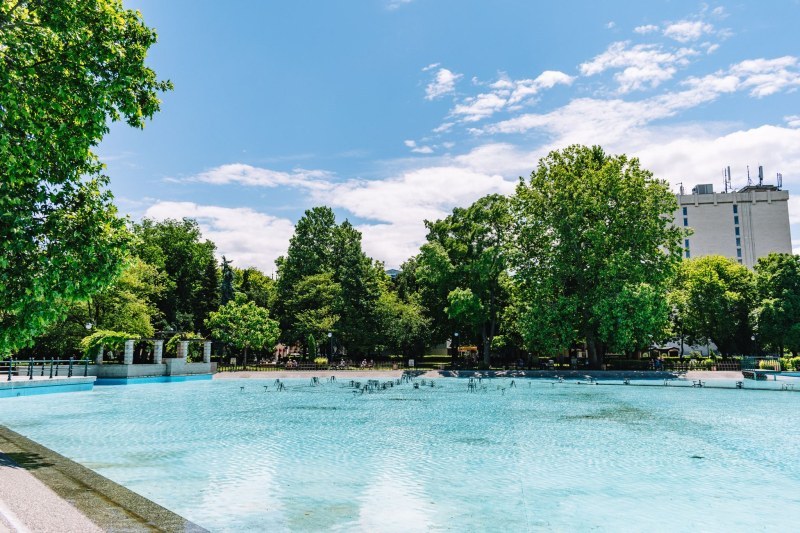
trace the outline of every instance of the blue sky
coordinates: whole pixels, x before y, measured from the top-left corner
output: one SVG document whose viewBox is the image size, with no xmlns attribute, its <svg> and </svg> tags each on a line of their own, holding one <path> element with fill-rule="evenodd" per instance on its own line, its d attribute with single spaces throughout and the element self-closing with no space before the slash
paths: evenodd
<svg viewBox="0 0 800 533">
<path fill-rule="evenodd" d="M 160 36 L 147 61 L 161 77 L 173 80 L 176 89 L 163 97 L 162 111 L 141 131 L 116 124 L 98 149 L 121 211 L 135 218 L 197 217 L 203 231 L 238 266 L 257 266 L 271 273 L 274 259 L 285 251 L 295 223 L 307 207 L 330 204 L 340 219 L 348 218 L 363 232 L 365 251 L 394 268 L 416 252 L 426 233 L 421 220 L 438 218 L 491 192 L 511 193 L 519 176 L 527 176 L 546 152 L 575 143 L 602 145 L 608 152 L 635 155 L 658 176 L 689 187 L 708 182 L 721 190 L 723 166 L 732 167 L 734 187 L 744 185 L 747 164 L 753 174 L 761 164 L 770 183 L 780 171 L 787 189 L 800 191 L 800 45 L 800 0 L 724 3 L 673 2 L 561 2 L 438 0 L 282 1 L 124 0 L 126 7 L 137 9 Z M 789 203 L 795 250 L 800 252 L 800 193 Z"/>
</svg>

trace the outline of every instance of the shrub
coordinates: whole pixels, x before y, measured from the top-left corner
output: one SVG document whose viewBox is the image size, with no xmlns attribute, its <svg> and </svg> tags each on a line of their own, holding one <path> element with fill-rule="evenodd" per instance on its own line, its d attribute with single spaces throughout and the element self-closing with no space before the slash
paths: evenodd
<svg viewBox="0 0 800 533">
<path fill-rule="evenodd" d="M 328 358 L 324 357 L 316 357 L 314 360 L 314 364 L 319 365 L 327 365 L 328 363 Z"/>
<path fill-rule="evenodd" d="M 125 341 L 133 339 L 134 340 L 139 339 L 138 335 L 122 332 L 107 330 L 99 330 L 82 339 L 81 344 L 84 359 L 93 359 L 101 345 L 112 350 L 120 350 L 124 348 Z"/>
</svg>

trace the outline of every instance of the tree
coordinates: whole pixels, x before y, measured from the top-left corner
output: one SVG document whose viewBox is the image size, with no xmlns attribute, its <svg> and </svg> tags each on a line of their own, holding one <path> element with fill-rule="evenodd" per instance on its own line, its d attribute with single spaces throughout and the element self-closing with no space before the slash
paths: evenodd
<svg viewBox="0 0 800 533">
<path fill-rule="evenodd" d="M 484 364 L 489 365 L 492 341 L 499 330 L 499 321 L 507 301 L 507 248 L 510 226 L 510 216 L 508 199 L 501 195 L 490 195 L 480 199 L 467 208 L 456 208 L 450 216 L 435 222 L 425 222 L 430 232 L 418 258 L 417 281 L 426 287 L 427 303 L 435 316 L 444 311 L 450 320 L 441 322 L 467 333 L 481 341 Z M 448 327 L 446 331 L 439 332 L 449 338 L 452 328 Z"/>
<path fill-rule="evenodd" d="M 205 321 L 208 317 L 209 313 L 219 308 L 220 304 L 220 294 L 219 271 L 216 259 L 212 256 L 208 258 L 201 278 L 199 282 L 198 289 L 194 301 L 194 314 L 201 321 L 201 327 L 197 328 L 206 335 L 208 332 L 205 327 Z"/>
<path fill-rule="evenodd" d="M 230 265 L 233 261 L 227 260 L 223 255 L 222 262 L 222 274 L 221 297 L 221 305 L 225 305 L 235 299 L 234 278 L 233 270 Z"/>
<path fill-rule="evenodd" d="M 800 352 L 800 255 L 772 253 L 765 257 L 760 258 L 755 266 L 758 306 L 755 313 L 759 341 L 762 345 L 772 349 L 782 356 L 786 348 L 795 356 Z"/>
<path fill-rule="evenodd" d="M 382 344 L 392 353 L 399 353 L 407 357 L 421 356 L 425 347 L 429 344 L 431 336 L 431 320 L 425 316 L 424 309 L 415 299 L 404 301 L 394 292 L 384 291 L 381 295 L 378 305 L 381 321 Z"/>
<path fill-rule="evenodd" d="M 233 269 L 234 273 L 234 279 L 238 280 L 239 291 L 243 293 L 249 301 L 252 301 L 261 307 L 269 309 L 274 309 L 276 298 L 276 284 L 274 280 L 255 267 L 250 267 L 245 269 Z"/>
<path fill-rule="evenodd" d="M 295 289 L 284 303 L 284 308 L 290 318 L 290 329 L 285 333 L 285 337 L 291 342 L 304 341 L 310 337 L 321 338 L 329 332 L 335 331 L 340 317 L 336 310 L 342 294 L 341 285 L 334 281 L 332 272 L 305 276 L 296 284 Z"/>
<path fill-rule="evenodd" d="M 332 272 L 332 260 L 334 253 L 334 235 L 337 227 L 333 211 L 327 207 L 315 207 L 305 212 L 296 225 L 294 233 L 290 241 L 286 256 L 279 257 L 276 263 L 278 270 L 276 310 L 283 331 L 290 331 L 293 319 L 285 303 L 290 300 L 298 283 L 307 276 Z"/>
<path fill-rule="evenodd" d="M 514 236 L 511 266 L 514 276 L 519 331 L 530 348 L 561 351 L 580 341 L 586 341 L 592 365 L 600 364 L 607 349 L 617 352 L 628 352 L 644 348 L 665 329 L 668 319 L 668 308 L 664 300 L 668 284 L 680 259 L 683 230 L 672 226 L 672 215 L 678 204 L 665 181 L 656 179 L 633 158 L 606 155 L 601 148 L 575 145 L 549 154 L 541 160 L 527 183 L 521 182 L 512 201 Z"/>
<path fill-rule="evenodd" d="M 214 337 L 243 351 L 244 364 L 247 364 L 247 353 L 249 349 L 272 349 L 280 336 L 279 323 L 269 317 L 269 311 L 256 305 L 252 302 L 248 302 L 241 294 L 236 299 L 220 307 L 219 312 L 212 312 L 207 320 L 206 325 Z"/>
<path fill-rule="evenodd" d="M 166 289 L 161 295 L 157 303 L 158 308 L 163 314 L 165 323 L 159 325 L 168 329 L 187 331 L 203 330 L 204 317 L 217 308 L 214 299 L 209 297 L 204 287 L 209 284 L 208 274 L 210 262 L 216 264 L 214 257 L 215 246 L 211 241 L 203 240 L 198 223 L 192 219 L 155 221 L 151 219 L 144 219 L 138 224 L 134 225 L 133 229 L 138 239 L 134 249 L 134 253 L 163 272 L 168 280 Z"/>
<path fill-rule="evenodd" d="M 684 330 L 690 343 L 697 344 L 705 344 L 713 342 L 724 355 L 746 351 L 751 345 L 750 311 L 755 296 L 753 275 L 751 271 L 729 258 L 713 255 L 684 261 L 676 278 L 672 300 L 682 302 L 678 309 Z"/>
<path fill-rule="evenodd" d="M 0 2 L 0 219 L 0 354 L 6 354 L 30 343 L 33 338 L 62 316 L 71 303 L 82 301 L 110 283 L 120 271 L 128 242 L 124 221 L 118 218 L 109 193 L 102 189 L 108 179 L 101 175 L 102 166 L 91 151 L 108 131 L 109 123 L 123 119 L 131 126 L 140 127 L 160 109 L 157 94 L 172 87 L 168 82 L 157 82 L 155 73 L 144 65 L 146 53 L 156 39 L 155 33 L 144 25 L 138 12 L 124 9 L 118 0 L 54 0 L 47 2 L 22 0 Z"/>
<path fill-rule="evenodd" d="M 361 234 L 346 220 L 336 230 L 336 254 L 333 261 L 334 267 L 334 280 L 341 286 L 341 295 L 335 308 L 339 320 L 336 328 L 337 336 L 353 356 L 367 355 L 376 350 L 381 343 L 378 301 L 383 290 L 388 282 L 381 263 L 376 263 L 364 254 L 361 245 Z"/>
</svg>

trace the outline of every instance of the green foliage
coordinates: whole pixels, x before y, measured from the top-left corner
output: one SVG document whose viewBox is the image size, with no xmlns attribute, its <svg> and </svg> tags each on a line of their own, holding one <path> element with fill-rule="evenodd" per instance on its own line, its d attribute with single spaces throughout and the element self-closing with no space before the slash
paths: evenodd
<svg viewBox="0 0 800 533">
<path fill-rule="evenodd" d="M 168 82 L 158 82 L 153 71 L 143 65 L 146 53 L 156 39 L 155 33 L 144 25 L 138 12 L 124 9 L 118 0 L 53 0 L 45 3 L 22 0 L 0 2 L 0 216 L 0 354 L 18 350 L 63 316 L 70 305 L 84 300 L 110 283 L 119 273 L 129 239 L 123 220 L 118 218 L 109 193 L 102 189 L 108 179 L 101 175 L 102 166 L 90 149 L 99 143 L 113 121 L 124 119 L 130 126 L 139 127 L 159 109 L 158 92 L 171 88 Z"/>
<path fill-rule="evenodd" d="M 313 335 L 309 334 L 306 345 L 308 353 L 308 357 L 313 359 L 317 357 L 318 349 L 316 340 Z"/>
<path fill-rule="evenodd" d="M 222 280 L 220 301 L 221 305 L 225 305 L 235 298 L 234 281 L 234 275 L 233 270 L 230 265 L 232 261 L 228 260 L 223 255 L 222 262 Z"/>
<path fill-rule="evenodd" d="M 216 310 L 217 302 L 216 295 L 208 293 L 214 283 L 209 277 L 211 269 L 217 270 L 214 255 L 215 245 L 208 240 L 202 241 L 198 223 L 192 219 L 155 221 L 150 219 L 143 219 L 140 224 L 133 225 L 134 232 L 138 238 L 134 251 L 136 255 L 157 268 L 167 279 L 166 287 L 157 300 L 156 304 L 163 317 L 163 321 L 157 327 L 182 331 L 203 331 L 205 319 L 211 311 Z"/>
<path fill-rule="evenodd" d="M 755 281 L 759 304 L 753 314 L 756 322 L 759 339 L 763 346 L 781 354 L 787 349 L 796 355 L 800 350 L 800 256 L 789 254 L 780 254 L 774 253 L 759 259 L 755 267 L 756 277 Z"/>
<path fill-rule="evenodd" d="M 499 330 L 499 322 L 508 301 L 507 280 L 508 261 L 507 247 L 511 222 L 508 199 L 500 195 L 489 195 L 478 200 L 468 208 L 456 208 L 446 219 L 425 223 L 429 230 L 427 241 L 416 260 L 415 279 L 420 288 L 422 300 L 437 324 L 437 340 L 448 338 L 457 330 L 482 342 L 484 363 L 488 365 L 492 340 Z"/>
<path fill-rule="evenodd" d="M 252 301 L 261 307 L 273 310 L 277 296 L 276 291 L 276 282 L 271 278 L 256 268 L 251 267 L 244 269 L 232 269 L 234 274 L 234 280 L 238 285 L 238 291 L 244 294 L 249 301 Z"/>
<path fill-rule="evenodd" d="M 788 371 L 800 371 L 800 357 L 781 357 L 780 361 L 782 368 Z"/>
<path fill-rule="evenodd" d="M 85 358 L 94 359 L 100 347 L 102 346 L 107 349 L 114 350 L 122 350 L 126 341 L 138 339 L 138 335 L 123 332 L 107 330 L 99 330 L 81 340 L 81 347 Z"/>
<path fill-rule="evenodd" d="M 280 336 L 279 323 L 269 317 L 269 311 L 256 305 L 252 302 L 248 302 L 244 296 L 240 295 L 234 300 L 220 307 L 219 312 L 212 312 L 206 322 L 214 337 L 234 347 L 244 351 L 244 361 L 246 365 L 248 349 L 272 349 Z"/>
<path fill-rule="evenodd" d="M 578 340 L 587 342 L 592 363 L 597 365 L 607 349 L 628 353 L 646 347 L 667 328 L 668 306 L 663 302 L 668 284 L 680 259 L 683 231 L 672 226 L 672 214 L 678 205 L 665 181 L 656 179 L 633 158 L 606 155 L 599 147 L 572 146 L 564 150 L 552 152 L 541 160 L 527 183 L 521 182 L 512 201 L 512 218 L 514 224 L 511 267 L 514 274 L 517 327 L 528 347 L 534 350 L 562 351 Z"/>
<path fill-rule="evenodd" d="M 202 360 L 202 345 L 199 341 L 203 341 L 204 337 L 198 333 L 188 332 L 182 332 L 174 335 L 165 343 L 163 357 L 174 358 L 178 356 L 178 343 L 181 341 L 195 341 L 188 344 L 188 351 L 186 355 L 187 362 L 197 362 Z"/>
<path fill-rule="evenodd" d="M 746 268 L 731 259 L 720 256 L 708 256 L 700 258 L 687 260 L 683 262 L 676 278 L 671 300 L 682 302 L 679 310 L 686 335 L 692 344 L 705 344 L 712 341 L 724 355 L 747 352 L 751 344 L 750 338 L 752 334 L 749 316 L 755 298 L 753 273 Z"/>
<path fill-rule="evenodd" d="M 335 333 L 338 341 L 346 346 L 349 353 L 358 356 L 378 349 L 381 341 L 379 315 L 377 303 L 387 283 L 381 265 L 372 261 L 362 252 L 361 235 L 347 220 L 338 226 L 332 211 L 326 207 L 318 207 L 307 211 L 297 224 L 286 256 L 277 261 L 278 271 L 276 311 L 288 342 L 304 341 L 310 333 L 319 338 L 331 330 Z"/>
<path fill-rule="evenodd" d="M 431 320 L 425 316 L 423 307 L 414 299 L 404 301 L 395 293 L 386 291 L 381 294 L 378 304 L 384 347 L 394 353 L 402 353 L 405 357 L 423 353 L 425 346 L 430 343 L 431 333 Z"/>
<path fill-rule="evenodd" d="M 324 357 L 318 357 L 314 358 L 314 364 L 317 365 L 323 366 L 328 364 L 328 358 Z"/>
</svg>

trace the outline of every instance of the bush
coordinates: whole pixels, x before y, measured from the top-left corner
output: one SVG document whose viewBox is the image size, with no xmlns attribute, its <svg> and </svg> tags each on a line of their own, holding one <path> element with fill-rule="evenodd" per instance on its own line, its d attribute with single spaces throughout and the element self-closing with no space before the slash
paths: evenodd
<svg viewBox="0 0 800 533">
<path fill-rule="evenodd" d="M 82 339 L 81 344 L 84 359 L 94 359 L 100 346 L 113 350 L 120 350 L 124 348 L 125 341 L 133 339 L 134 340 L 139 339 L 138 335 L 122 332 L 107 330 L 99 330 Z"/>
<path fill-rule="evenodd" d="M 786 370 L 795 371 L 800 370 L 800 357 L 784 357 L 780 359 L 781 366 Z"/>
<path fill-rule="evenodd" d="M 651 369 L 651 361 L 648 359 L 613 359 L 606 361 L 606 368 L 610 370 L 647 370 Z"/>
<path fill-rule="evenodd" d="M 319 365 L 327 365 L 328 363 L 328 358 L 324 357 L 316 357 L 314 360 L 314 364 Z"/>
</svg>

